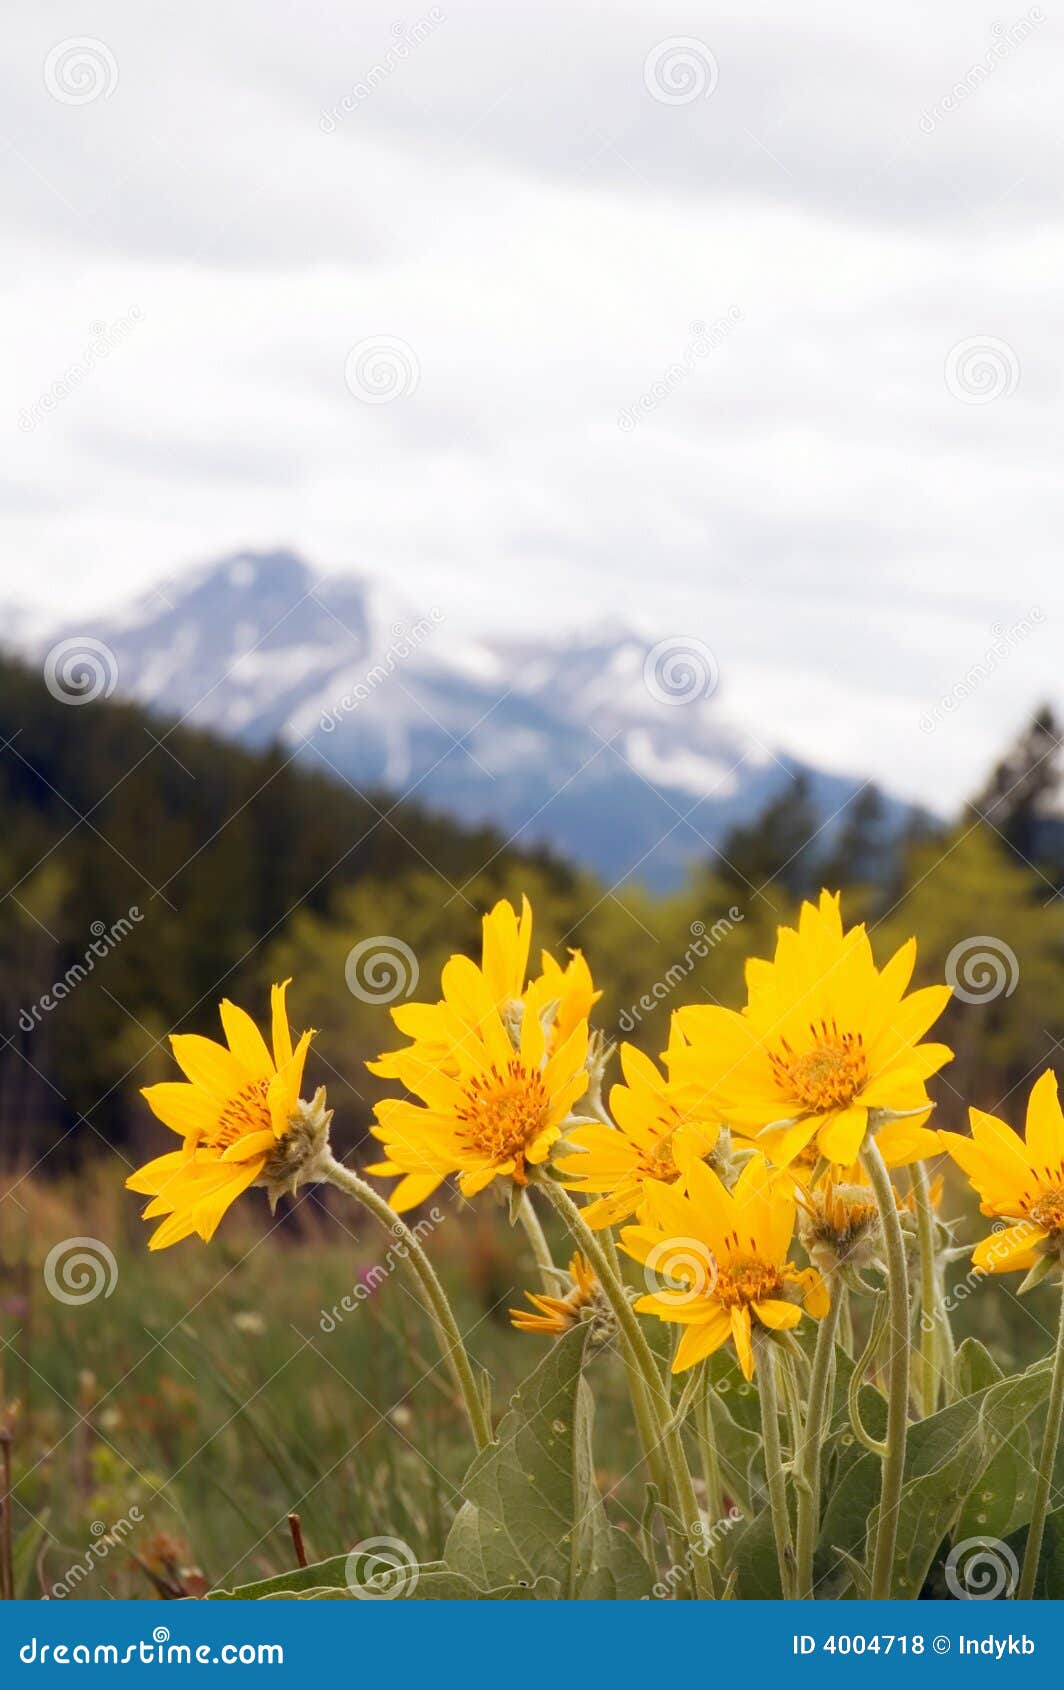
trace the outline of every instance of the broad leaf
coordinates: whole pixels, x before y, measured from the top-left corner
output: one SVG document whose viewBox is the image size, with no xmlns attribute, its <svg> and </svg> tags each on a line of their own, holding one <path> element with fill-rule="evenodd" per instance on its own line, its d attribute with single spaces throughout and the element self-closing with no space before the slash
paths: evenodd
<svg viewBox="0 0 1064 1690">
<path fill-rule="evenodd" d="M 989 1385 L 910 1428 L 907 1445 L 905 1486 L 902 1494 L 892 1595 L 903 1599 L 918 1596 L 942 1541 L 951 1533 L 972 1490 L 1008 1440 L 1015 1442 L 1017 1431 L 1045 1398 L 1049 1381 L 1048 1364 L 1043 1362 L 1026 1372 Z M 839 1564 L 839 1550 L 868 1562 L 867 1548 L 874 1536 L 879 1498 L 880 1460 L 869 1452 L 862 1452 L 830 1499 L 821 1532 L 820 1555 L 825 1570 Z"/>
<path fill-rule="evenodd" d="M 563 1596 L 574 1598 L 648 1595 L 653 1578 L 633 1541 L 608 1524 L 594 1482 L 591 1452 L 591 1396 L 580 1377 L 587 1327 L 578 1326 L 552 1346 L 540 1364 L 520 1388 L 498 1430 L 497 1441 L 475 1458 L 462 1488 L 466 1500 L 452 1526 L 444 1553 L 445 1564 L 481 1590 L 534 1583 L 537 1578 L 555 1579 Z"/>
</svg>

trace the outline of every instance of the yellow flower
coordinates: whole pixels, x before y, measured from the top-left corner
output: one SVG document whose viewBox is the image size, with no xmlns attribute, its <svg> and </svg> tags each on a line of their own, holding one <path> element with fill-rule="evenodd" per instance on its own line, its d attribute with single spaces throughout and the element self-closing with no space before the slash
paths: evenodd
<svg viewBox="0 0 1064 1690">
<path fill-rule="evenodd" d="M 747 964 L 748 1003 L 741 1014 L 715 1006 L 693 1006 L 676 1012 L 690 1048 L 679 1047 L 670 1061 L 670 1077 L 698 1085 L 723 1120 L 740 1132 L 774 1128 L 769 1152 L 778 1166 L 788 1165 L 815 1137 L 820 1153 L 833 1163 L 848 1165 L 856 1159 L 867 1130 L 869 1111 L 922 1112 L 920 1119 L 886 1122 L 876 1136 L 884 1157 L 895 1167 L 938 1151 L 936 1135 L 922 1125 L 932 1106 L 925 1083 L 953 1054 L 945 1045 L 918 1042 L 945 1007 L 951 993 L 947 986 L 931 986 L 905 996 L 916 960 L 916 940 L 909 939 L 880 971 L 876 968 L 864 925 L 843 931 L 838 894 L 821 893 L 819 905 L 803 904 L 798 929 L 780 927 L 774 960 L 751 959 Z"/>
<path fill-rule="evenodd" d="M 166 1082 L 145 1088 L 142 1093 L 156 1117 L 183 1138 L 182 1148 L 151 1161 L 126 1180 L 127 1189 L 153 1197 L 143 1213 L 145 1219 L 167 1216 L 152 1235 L 148 1246 L 155 1251 L 195 1233 L 209 1241 L 231 1203 L 261 1176 L 272 1152 L 289 1131 L 298 1104 L 306 1055 L 313 1033 L 305 1031 L 293 1051 L 286 1011 L 287 982 L 272 989 L 272 1053 L 249 1015 L 225 999 L 219 1008 L 227 1045 L 196 1035 L 175 1035 L 170 1039 L 174 1055 L 188 1082 Z"/>
<path fill-rule="evenodd" d="M 580 1252 L 575 1252 L 569 1263 L 569 1272 L 574 1284 L 567 1296 L 557 1297 L 531 1292 L 523 1293 L 535 1312 L 518 1309 L 509 1310 L 512 1325 L 519 1331 L 560 1336 L 579 1321 L 584 1311 L 595 1306 L 598 1301 L 598 1281 L 587 1260 Z"/>
<path fill-rule="evenodd" d="M 982 1271 L 997 1273 L 1033 1268 L 1042 1254 L 1064 1254 L 1064 1126 L 1055 1073 L 1047 1069 L 1033 1086 L 1028 1100 L 1025 1140 L 998 1117 L 970 1109 L 971 1138 L 945 1130 L 938 1134 L 941 1143 L 964 1172 L 981 1199 L 981 1212 L 1017 1223 L 981 1241 L 973 1252 L 973 1264 Z"/>
<path fill-rule="evenodd" d="M 643 1182 L 648 1179 L 681 1183 L 691 1163 L 705 1158 L 716 1146 L 721 1126 L 715 1115 L 702 1104 L 688 1105 L 686 1091 L 662 1077 L 654 1063 L 630 1043 L 621 1045 L 620 1058 L 626 1084 L 615 1084 L 610 1093 L 610 1110 L 617 1127 L 593 1121 L 567 1133 L 566 1142 L 577 1153 L 558 1158 L 557 1166 L 571 1189 L 601 1195 L 583 1211 L 583 1218 L 593 1230 L 604 1228 L 639 1214 L 643 1204 Z"/>
<path fill-rule="evenodd" d="M 528 899 L 523 897 L 520 916 L 507 899 L 501 900 L 482 919 L 482 949 L 477 981 L 467 972 L 451 977 L 449 994 L 435 1004 L 403 1003 L 390 1011 L 397 1028 L 413 1042 L 399 1050 L 385 1053 L 366 1067 L 379 1077 L 396 1080 L 413 1091 L 426 1069 L 456 1073 L 454 1009 L 467 1024 L 476 1026 L 476 1014 L 495 1011 L 512 1031 L 516 1031 L 526 1011 L 549 1020 L 548 1047 L 553 1050 L 566 1042 L 602 994 L 595 991 L 588 967 L 580 951 L 572 951 L 565 970 L 546 952 L 542 952 L 542 973 L 526 986 L 533 917 Z M 470 982 L 470 991 L 463 993 L 464 981 Z"/>
<path fill-rule="evenodd" d="M 732 1337 L 745 1378 L 753 1377 L 752 1327 L 786 1331 L 799 1323 L 802 1310 L 785 1296 L 789 1286 L 798 1287 L 808 1313 L 819 1319 L 829 1308 L 828 1293 L 816 1269 L 796 1267 L 788 1258 L 797 1209 L 792 1191 L 759 1153 L 749 1160 L 731 1192 L 706 1164 L 694 1163 L 688 1173 L 688 1197 L 663 1182 L 648 1182 L 645 1189 L 652 1224 L 623 1228 L 621 1246 L 652 1275 L 679 1282 L 679 1291 L 666 1286 L 638 1299 L 636 1309 L 685 1326 L 671 1369 L 680 1373 L 716 1351 Z"/>
<path fill-rule="evenodd" d="M 587 1090 L 587 1023 L 581 1020 L 563 1044 L 549 1054 L 541 1017 L 524 1013 L 519 1026 L 503 1019 L 483 972 L 465 956 L 454 956 L 443 968 L 443 997 L 434 1024 L 445 1040 L 442 1061 L 431 1062 L 412 1055 L 403 1078 L 407 1087 L 423 1100 L 424 1106 L 391 1098 L 376 1105 L 378 1125 L 371 1130 L 384 1145 L 387 1160 L 370 1166 L 369 1173 L 403 1176 L 390 1195 L 390 1204 L 398 1213 L 422 1203 L 449 1174 L 457 1173 L 463 1195 L 472 1196 L 497 1178 L 509 1177 L 519 1184 L 527 1183 L 527 1168 L 545 1162 L 574 1103 Z"/>
</svg>

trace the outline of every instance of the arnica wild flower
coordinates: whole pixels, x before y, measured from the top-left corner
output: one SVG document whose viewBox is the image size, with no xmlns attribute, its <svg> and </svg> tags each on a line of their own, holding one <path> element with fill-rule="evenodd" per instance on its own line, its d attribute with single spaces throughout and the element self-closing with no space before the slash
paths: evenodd
<svg viewBox="0 0 1064 1690">
<path fill-rule="evenodd" d="M 771 1155 L 778 1166 L 787 1165 L 815 1138 L 820 1153 L 831 1162 L 847 1166 L 858 1158 L 873 1110 L 925 1119 L 932 1106 L 925 1084 L 953 1055 L 945 1045 L 919 1042 L 944 1009 L 951 993 L 947 986 L 930 986 L 906 995 L 916 961 L 916 942 L 910 938 L 879 971 L 863 924 L 844 932 L 839 895 L 824 891 L 817 905 L 803 903 L 798 928 L 780 927 L 774 960 L 749 959 L 746 970 L 748 1001 L 742 1013 L 706 1004 L 676 1011 L 687 1042 L 670 1057 L 670 1078 L 700 1087 L 708 1103 L 738 1132 L 758 1133 L 765 1128 L 786 1128 L 773 1134 Z M 939 1152 L 938 1138 L 916 1119 L 886 1120 L 876 1137 L 883 1159 L 896 1166 Z"/>
<path fill-rule="evenodd" d="M 412 1043 L 367 1063 L 368 1069 L 379 1077 L 398 1081 L 412 1091 L 425 1069 L 456 1072 L 454 1014 L 456 1009 L 466 1024 L 476 1026 L 486 998 L 512 1034 L 518 1031 L 526 1011 L 546 1021 L 548 1050 L 561 1046 L 588 1018 L 601 993 L 596 992 L 587 963 L 579 950 L 573 950 L 564 970 L 546 951 L 541 956 L 541 974 L 526 985 L 532 933 L 532 912 L 527 898 L 523 898 L 520 916 L 505 898 L 483 917 L 480 980 L 472 998 L 462 995 L 463 976 L 469 978 L 468 969 L 450 974 L 443 1000 L 436 1003 L 404 1003 L 391 1009 L 392 1021 Z"/>
<path fill-rule="evenodd" d="M 689 1169 L 687 1197 L 673 1186 L 654 1181 L 645 1185 L 650 1224 L 625 1227 L 621 1233 L 622 1248 L 645 1267 L 648 1277 L 673 1279 L 683 1287 L 678 1292 L 665 1287 L 638 1299 L 636 1310 L 685 1327 L 671 1368 L 680 1373 L 717 1351 L 730 1337 L 734 1342 L 741 1368 L 748 1381 L 754 1374 L 753 1330 L 786 1331 L 798 1325 L 803 1310 L 785 1294 L 793 1285 L 813 1318 L 820 1318 L 829 1308 L 828 1292 L 816 1268 L 798 1268 L 788 1259 L 795 1226 L 795 1197 L 789 1187 L 758 1153 L 747 1162 L 731 1191 L 710 1168 L 698 1162 Z"/>
<path fill-rule="evenodd" d="M 649 1179 L 682 1184 L 691 1163 L 702 1160 L 716 1148 L 722 1130 L 718 1119 L 699 1098 L 689 1103 L 687 1090 L 664 1078 L 651 1060 L 630 1043 L 620 1045 L 620 1060 L 625 1083 L 613 1085 L 608 1102 L 615 1125 L 594 1121 L 567 1132 L 565 1145 L 573 1153 L 557 1156 L 555 1164 L 571 1190 L 598 1195 L 582 1212 L 587 1225 L 597 1231 L 641 1214 L 644 1204 L 644 1182 Z M 683 1037 L 676 1028 L 671 1036 L 673 1045 Z"/>
<path fill-rule="evenodd" d="M 156 1117 L 182 1138 L 182 1149 L 162 1155 L 129 1176 L 126 1187 L 152 1199 L 143 1212 L 144 1219 L 166 1217 L 148 1240 L 153 1251 L 174 1244 L 194 1233 L 209 1241 L 228 1208 L 245 1189 L 261 1180 L 273 1155 L 289 1133 L 297 1117 L 304 1066 L 312 1032 L 304 1032 L 294 1049 L 286 1013 L 286 982 L 272 989 L 272 1052 L 248 1013 L 226 1000 L 219 1006 L 226 1045 L 197 1035 L 172 1035 L 171 1047 L 186 1082 L 166 1082 L 144 1088 L 143 1095 Z"/>
<path fill-rule="evenodd" d="M 549 1014 L 539 1014 L 527 999 L 516 1016 L 501 1008 L 484 971 L 464 956 L 453 956 L 442 970 L 443 1001 L 430 1009 L 432 1038 L 441 1055 L 430 1062 L 413 1046 L 403 1066 L 403 1084 L 423 1102 L 387 1098 L 376 1106 L 377 1125 L 371 1130 L 384 1146 L 385 1159 L 366 1170 L 377 1175 L 402 1175 L 389 1198 L 392 1208 L 400 1213 L 426 1200 L 449 1175 L 457 1173 L 462 1194 L 471 1197 L 499 1178 L 526 1185 L 529 1169 L 546 1162 L 576 1101 L 588 1090 L 588 1026 L 581 1018 L 565 1040 L 549 1051 Z"/>
<path fill-rule="evenodd" d="M 578 1251 L 571 1256 L 569 1267 L 572 1289 L 564 1296 L 552 1296 L 544 1293 L 524 1292 L 533 1312 L 516 1308 L 509 1311 L 513 1327 L 522 1332 L 561 1336 L 584 1317 L 586 1312 L 596 1310 L 602 1301 L 597 1279 L 586 1258 Z"/>
<path fill-rule="evenodd" d="M 1035 1083 L 1029 1096 L 1024 1139 L 999 1118 L 975 1109 L 970 1109 L 971 1138 L 944 1129 L 938 1134 L 942 1145 L 963 1170 L 980 1198 L 982 1213 L 1015 1223 L 979 1242 L 973 1252 L 973 1265 L 985 1274 L 1033 1269 L 1045 1257 L 1049 1264 L 1064 1257 L 1064 1125 L 1055 1073 L 1047 1069 Z"/>
<path fill-rule="evenodd" d="M 847 1169 L 828 1166 L 813 1180 L 796 1185 L 798 1238 L 809 1257 L 825 1274 L 837 1267 L 859 1270 L 873 1264 L 883 1266 L 883 1245 L 882 1228 L 874 1192 L 859 1161 Z M 913 1192 L 902 1194 L 894 1190 L 895 1207 L 909 1225 L 914 1211 Z M 938 1211 L 944 1187 L 940 1176 L 931 1183 L 927 1196 L 933 1211 Z"/>
</svg>

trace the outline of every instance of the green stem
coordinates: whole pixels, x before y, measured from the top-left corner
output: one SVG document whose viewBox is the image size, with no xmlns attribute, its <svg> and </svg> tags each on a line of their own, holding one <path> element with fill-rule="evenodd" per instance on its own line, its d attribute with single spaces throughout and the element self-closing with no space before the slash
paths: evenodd
<svg viewBox="0 0 1064 1690">
<path fill-rule="evenodd" d="M 831 1402 L 835 1355 L 835 1339 L 843 1297 L 843 1287 L 836 1281 L 829 1286 L 831 1298 L 830 1307 L 819 1323 L 813 1360 L 807 1410 L 797 1453 L 796 1470 L 799 1478 L 797 1509 L 797 1594 L 800 1599 L 813 1599 L 814 1556 L 820 1521 L 821 1449 L 831 1418 Z"/>
<path fill-rule="evenodd" d="M 702 1474 L 706 1493 L 708 1523 L 711 1533 L 724 1514 L 724 1491 L 713 1421 L 713 1388 L 709 1362 L 702 1363 L 702 1389 L 696 1401 L 696 1426 Z"/>
<path fill-rule="evenodd" d="M 1045 1525 L 1048 1504 L 1064 1409 L 1064 1287 L 1062 1287 L 1061 1304 L 1046 1420 L 1038 1466 L 1031 1522 L 1027 1538 L 1017 1599 L 1025 1600 L 1033 1597 Z"/>
<path fill-rule="evenodd" d="M 794 1572 L 795 1560 L 780 1438 L 775 1352 L 772 1339 L 759 1331 L 754 1338 L 756 1353 L 756 1373 L 760 1406 L 764 1459 L 772 1522 L 783 1598 L 792 1599 L 794 1595 Z"/>
<path fill-rule="evenodd" d="M 622 1339 L 621 1352 L 639 1440 L 650 1476 L 664 1502 L 669 1502 L 669 1473 L 664 1461 L 652 1413 L 641 1373 L 632 1356 L 629 1345 Z M 620 1271 L 614 1239 L 610 1231 L 603 1233 L 603 1245 L 614 1273 L 619 1279 Z"/>
<path fill-rule="evenodd" d="M 904 1475 L 908 1420 L 910 1335 L 909 1328 L 909 1297 L 905 1245 L 890 1177 L 873 1134 L 869 1131 L 860 1155 L 874 1192 L 884 1238 L 887 1266 L 890 1338 L 888 1362 L 888 1407 L 885 1455 L 882 1462 L 880 1499 L 872 1568 L 871 1599 L 886 1600 L 890 1595 Z"/>
<path fill-rule="evenodd" d="M 465 1406 L 474 1441 L 479 1452 L 492 1443 L 492 1432 L 484 1402 L 474 1376 L 471 1362 L 445 1291 L 428 1257 L 414 1233 L 368 1183 L 340 1163 L 326 1149 L 315 1165 L 314 1176 L 333 1185 L 356 1199 L 380 1222 L 403 1248 L 405 1257 L 418 1280 L 445 1360 L 450 1369 Z"/>
<path fill-rule="evenodd" d="M 853 1359 L 855 1355 L 855 1339 L 852 1304 L 848 1289 L 845 1285 L 839 1284 L 838 1291 L 842 1305 L 840 1317 L 839 1332 L 840 1344 L 849 1358 Z"/>
<path fill-rule="evenodd" d="M 559 1184 L 548 1178 L 541 1186 L 593 1266 L 645 1387 L 656 1439 L 664 1449 L 672 1490 L 687 1541 L 697 1596 L 703 1600 L 714 1599 L 713 1577 L 707 1554 L 702 1520 L 680 1432 L 667 1426 L 672 1411 L 654 1357 L 620 1278 L 598 1236 L 589 1229 L 576 1205 Z"/>
<path fill-rule="evenodd" d="M 544 1293 L 558 1295 L 559 1282 L 549 1245 L 538 1216 L 535 1211 L 529 1192 L 525 1189 L 518 1209 L 519 1217 L 535 1259 Z"/>
<path fill-rule="evenodd" d="M 916 1162 L 910 1170 L 919 1241 L 921 1286 L 921 1346 L 923 1385 L 921 1396 L 923 1413 L 926 1417 L 937 1410 L 940 1384 L 944 1387 L 946 1403 L 953 1401 L 953 1346 L 948 1317 L 942 1303 L 940 1279 L 935 1248 L 935 1219 L 926 1170 L 922 1162 Z"/>
</svg>

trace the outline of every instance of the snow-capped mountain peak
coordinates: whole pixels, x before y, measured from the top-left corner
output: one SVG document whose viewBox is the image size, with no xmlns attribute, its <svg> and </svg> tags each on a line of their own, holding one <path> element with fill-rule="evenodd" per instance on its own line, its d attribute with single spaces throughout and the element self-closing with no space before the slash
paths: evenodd
<svg viewBox="0 0 1064 1690">
<path fill-rule="evenodd" d="M 14 632 L 13 640 L 41 652 L 59 640 L 83 635 L 104 642 L 114 654 L 119 691 L 166 715 L 260 746 L 275 742 L 358 787 L 385 787 L 474 822 L 493 821 L 508 838 L 551 845 L 614 881 L 630 875 L 661 887 L 675 884 L 694 858 L 704 858 L 732 824 L 747 820 L 797 772 L 798 765 L 730 720 L 718 690 L 713 655 L 696 636 L 657 641 L 616 623 L 557 642 L 478 638 L 451 628 L 440 611 L 417 611 L 386 583 L 365 574 L 319 576 L 299 555 L 282 551 L 240 552 L 168 580 L 97 625 Z M 858 783 L 814 774 L 813 787 L 826 812 L 840 808 Z"/>
</svg>

